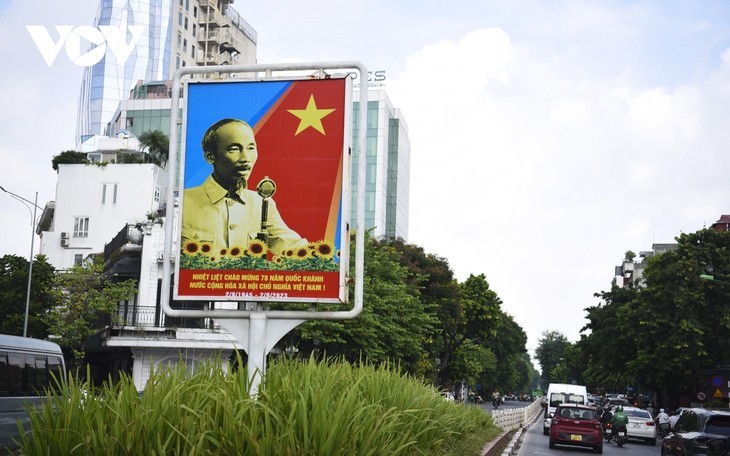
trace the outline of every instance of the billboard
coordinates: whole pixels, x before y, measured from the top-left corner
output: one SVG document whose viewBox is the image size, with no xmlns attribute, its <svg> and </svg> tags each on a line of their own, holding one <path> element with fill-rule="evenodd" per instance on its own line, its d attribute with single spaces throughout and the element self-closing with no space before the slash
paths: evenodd
<svg viewBox="0 0 730 456">
<path fill-rule="evenodd" d="M 352 103 L 350 77 L 326 79 L 291 79 L 203 81 L 189 81 L 185 86 L 182 136 L 180 210 L 177 227 L 179 252 L 176 259 L 174 298 L 178 300 L 308 302 L 345 302 L 347 298 L 346 282 L 349 253 L 349 235 L 347 228 Z"/>
</svg>

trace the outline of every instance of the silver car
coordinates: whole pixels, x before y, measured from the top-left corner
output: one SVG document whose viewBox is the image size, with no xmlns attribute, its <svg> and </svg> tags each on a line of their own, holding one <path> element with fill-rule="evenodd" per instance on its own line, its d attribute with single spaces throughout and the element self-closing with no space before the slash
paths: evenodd
<svg viewBox="0 0 730 456">
<path fill-rule="evenodd" d="M 657 435 L 657 426 L 653 418 L 649 412 L 640 408 L 630 407 L 624 407 L 623 409 L 628 418 L 627 431 L 629 439 L 638 439 L 643 440 L 653 446 L 656 445 Z"/>
</svg>

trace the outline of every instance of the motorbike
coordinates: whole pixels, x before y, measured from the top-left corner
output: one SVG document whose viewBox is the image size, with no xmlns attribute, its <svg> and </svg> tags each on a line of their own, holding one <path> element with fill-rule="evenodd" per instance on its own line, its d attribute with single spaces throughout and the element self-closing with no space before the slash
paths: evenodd
<svg viewBox="0 0 730 456">
<path fill-rule="evenodd" d="M 660 423 L 658 427 L 659 433 L 662 438 L 666 437 L 670 432 L 671 431 L 671 427 L 669 423 Z"/>
<path fill-rule="evenodd" d="M 614 429 L 614 436 L 618 447 L 622 447 L 628 440 L 627 430 L 625 426 L 621 426 Z"/>
<path fill-rule="evenodd" d="M 604 421 L 603 426 L 603 437 L 605 438 L 606 442 L 610 442 L 611 440 L 612 429 L 612 425 L 611 421 L 607 422 Z"/>
<path fill-rule="evenodd" d="M 607 442 L 611 442 L 612 428 L 612 414 L 609 410 L 605 410 L 600 419 L 602 424 L 603 432 L 603 436 Z"/>
<path fill-rule="evenodd" d="M 502 402 L 500 397 L 495 397 L 497 398 L 493 398 L 492 404 L 494 409 L 497 409 L 501 403 Z"/>
</svg>

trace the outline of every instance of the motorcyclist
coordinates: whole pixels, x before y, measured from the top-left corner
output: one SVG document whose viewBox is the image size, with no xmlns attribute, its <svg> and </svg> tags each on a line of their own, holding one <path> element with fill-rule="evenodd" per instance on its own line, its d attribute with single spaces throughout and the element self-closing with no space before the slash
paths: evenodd
<svg viewBox="0 0 730 456">
<path fill-rule="evenodd" d="M 657 415 L 656 419 L 659 431 L 663 436 L 667 434 L 670 428 L 670 418 L 669 416 L 662 407 Z"/>
<path fill-rule="evenodd" d="M 625 430 L 626 426 L 628 423 L 628 418 L 626 414 L 625 414 L 621 405 L 618 405 L 613 415 L 612 420 L 612 437 L 616 436 L 617 429 L 622 428 Z"/>
<path fill-rule="evenodd" d="M 609 442 L 611 437 L 608 434 L 607 426 L 612 422 L 613 413 L 611 412 L 611 408 L 607 406 L 603 411 L 600 420 L 602 424 L 604 438 L 605 436 Z"/>
<path fill-rule="evenodd" d="M 493 401 L 492 401 L 494 409 L 495 408 L 496 408 L 500 405 L 501 401 L 500 394 L 496 388 L 492 394 L 492 397 Z"/>
</svg>

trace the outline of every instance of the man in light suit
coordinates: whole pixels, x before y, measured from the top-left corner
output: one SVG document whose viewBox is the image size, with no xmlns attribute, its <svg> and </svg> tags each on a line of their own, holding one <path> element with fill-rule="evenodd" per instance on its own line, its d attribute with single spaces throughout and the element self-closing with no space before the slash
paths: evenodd
<svg viewBox="0 0 730 456">
<path fill-rule="evenodd" d="M 204 242 L 212 245 L 213 254 L 222 254 L 235 247 L 243 251 L 252 239 L 257 238 L 262 228 L 262 207 L 267 206 L 266 223 L 266 241 L 269 251 L 276 255 L 282 255 L 286 250 L 306 246 L 308 242 L 285 224 L 273 200 L 269 199 L 265 205 L 262 197 L 255 191 L 247 189 L 247 183 L 258 156 L 258 152 L 253 130 L 246 122 L 238 119 L 227 118 L 214 123 L 203 136 L 202 147 L 206 161 L 213 166 L 213 172 L 202 185 L 184 190 L 182 217 L 182 246 L 191 241 Z"/>
</svg>

